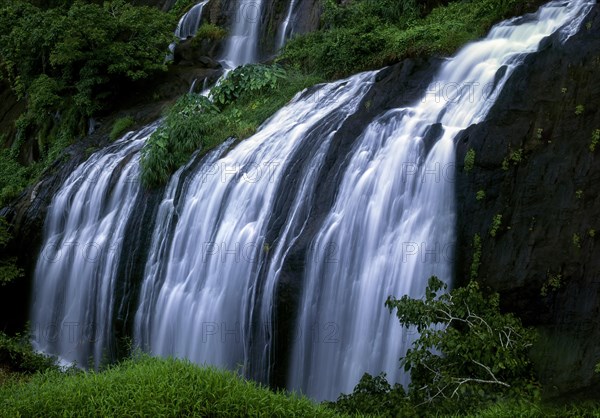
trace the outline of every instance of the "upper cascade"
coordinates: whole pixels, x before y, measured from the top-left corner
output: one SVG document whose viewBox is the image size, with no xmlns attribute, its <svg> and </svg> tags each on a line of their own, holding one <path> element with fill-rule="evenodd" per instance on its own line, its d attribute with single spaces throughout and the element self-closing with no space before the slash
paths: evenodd
<svg viewBox="0 0 600 418">
<path fill-rule="evenodd" d="M 258 61 L 258 49 L 257 47 L 262 17 L 263 0 L 239 0 L 239 6 L 236 11 L 235 17 L 222 59 L 227 67 L 232 68 L 242 65 Z"/>
<path fill-rule="evenodd" d="M 203 9 L 210 0 L 203 0 L 197 4 L 192 7 L 186 14 L 182 16 L 179 22 L 175 31 L 175 36 L 182 40 L 184 40 L 195 35 L 200 25 Z"/>
</svg>

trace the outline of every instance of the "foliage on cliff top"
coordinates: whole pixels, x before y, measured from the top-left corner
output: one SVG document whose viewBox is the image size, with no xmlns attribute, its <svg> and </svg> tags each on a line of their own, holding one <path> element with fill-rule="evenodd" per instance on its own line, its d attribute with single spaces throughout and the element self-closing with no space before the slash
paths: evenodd
<svg viewBox="0 0 600 418">
<path fill-rule="evenodd" d="M 536 3 L 529 0 L 470 0 L 454 1 L 446 5 L 430 8 L 429 3 L 437 4 L 439 2 L 425 2 L 418 0 L 359 0 L 344 2 L 325 0 L 320 30 L 293 38 L 285 47 L 279 59 L 305 71 L 317 73 L 329 78 L 335 78 L 370 69 L 376 69 L 408 57 L 451 54 L 467 42 L 482 37 L 493 24 Z"/>
</svg>

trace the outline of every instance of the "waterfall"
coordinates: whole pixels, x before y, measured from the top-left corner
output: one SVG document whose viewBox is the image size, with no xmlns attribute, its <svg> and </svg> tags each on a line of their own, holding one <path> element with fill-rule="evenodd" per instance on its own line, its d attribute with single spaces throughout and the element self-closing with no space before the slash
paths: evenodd
<svg viewBox="0 0 600 418">
<path fill-rule="evenodd" d="M 286 16 L 280 28 L 276 44 L 278 50 L 283 47 L 286 41 L 292 34 L 293 27 L 294 26 L 290 27 L 290 23 L 292 22 L 293 10 L 296 5 L 297 0 L 291 0 L 287 11 Z"/>
<path fill-rule="evenodd" d="M 58 356 L 65 362 L 98 367 L 105 357 L 110 360 L 115 344 L 114 320 L 118 306 L 137 304 L 133 330 L 135 342 L 150 353 L 188 358 L 195 362 L 233 368 L 242 365 L 246 374 L 266 382 L 273 367 L 274 312 L 282 271 L 298 242 L 310 241 L 302 273 L 302 285 L 294 340 L 290 349 L 288 385 L 317 399 L 333 399 L 341 392 L 350 392 L 364 371 L 376 374 L 384 370 L 392 381 L 407 381 L 398 368 L 398 361 L 415 336 L 403 330 L 382 304 L 389 295 L 422 295 L 427 278 L 434 274 L 450 284 L 455 233 L 454 174 L 455 136 L 467 127 L 484 119 L 514 68 L 550 34 L 560 29 L 563 41 L 575 33 L 594 1 L 553 1 L 531 16 L 512 19 L 494 27 L 484 40 L 467 46 L 446 62 L 420 99 L 408 107 L 387 111 L 349 139 L 335 136 L 357 110 L 377 77 L 373 71 L 303 91 L 262 125 L 256 134 L 234 146 L 232 139 L 203 156 L 196 155 L 170 179 L 154 215 L 151 242 L 147 252 L 139 251 L 145 265 L 138 297 L 120 295 L 118 271 L 130 249 L 122 242 L 127 230 L 136 228 L 134 207 L 144 197 L 138 180 L 140 149 L 159 123 L 148 126 L 95 153 L 67 178 L 48 208 L 42 249 L 35 272 L 31 318 L 34 348 Z M 224 57 L 231 66 L 255 61 L 261 2 L 241 1 Z M 340 180 L 329 212 L 316 214 L 318 184 L 331 169 Z M 331 157 L 339 148 L 351 149 L 340 166 L 331 167 Z M 291 1 L 282 32 L 285 40 L 295 2 Z"/>
<path fill-rule="evenodd" d="M 195 35 L 200 25 L 203 9 L 209 0 L 204 0 L 199 3 L 193 6 L 186 14 L 182 16 L 179 22 L 175 31 L 175 36 L 182 40 Z"/>
<path fill-rule="evenodd" d="M 175 176 L 168 187 L 161 209 L 165 207 L 177 215 L 170 228 L 156 229 L 146 271 L 140 307 L 136 316 L 136 342 L 153 354 L 184 357 L 196 362 L 233 368 L 240 364 L 246 366 L 251 355 L 249 343 L 254 326 L 252 319 L 263 309 L 270 314 L 272 304 L 267 301 L 260 306 L 261 294 L 265 293 L 265 300 L 272 300 L 273 286 L 259 282 L 261 267 L 270 253 L 283 255 L 299 225 L 306 221 L 306 211 L 314 181 L 333 133 L 349 115 L 353 113 L 371 84 L 373 73 L 364 73 L 348 79 L 325 85 L 309 94 L 298 94 L 294 100 L 275 114 L 255 135 L 243 141 L 219 159 L 200 165 L 185 178 Z M 286 217 L 288 221 L 287 229 L 274 244 L 265 241 L 266 229 L 272 216 L 275 200 L 289 185 L 283 181 L 288 166 L 295 161 L 295 156 L 302 148 L 316 141 L 320 143 L 299 174 L 306 179 L 300 186 L 295 202 Z M 181 195 L 174 204 L 173 192 L 181 188 Z"/>
<path fill-rule="evenodd" d="M 116 143 L 94 154 L 68 177 L 52 201 L 47 214 L 42 252 L 37 262 L 35 272 L 31 320 L 34 346 L 37 350 L 56 355 L 66 363 L 75 363 L 85 368 L 90 360 L 96 368 L 104 357 L 109 357 L 112 340 L 112 325 L 113 309 L 116 303 L 114 292 L 125 229 L 140 190 L 139 179 L 139 152 L 145 140 L 156 129 L 153 124 L 134 135 L 130 133 Z"/>
<path fill-rule="evenodd" d="M 445 63 L 421 99 L 409 107 L 391 110 L 367 126 L 353 151 L 333 207 L 311 244 L 307 258 L 304 287 L 289 374 L 289 388 L 299 390 L 317 399 L 334 399 L 342 392 L 351 392 L 363 373 L 379 374 L 383 370 L 391 381 L 408 381 L 399 368 L 399 360 L 416 336 L 404 330 L 383 305 L 389 295 L 422 297 L 429 276 L 436 275 L 450 284 L 454 243 L 455 211 L 453 182 L 455 146 L 454 139 L 460 131 L 483 120 L 513 70 L 527 54 L 536 51 L 541 40 L 562 27 L 563 38 L 573 34 L 591 6 L 590 1 L 554 1 L 543 7 L 533 16 L 513 19 L 495 26 L 486 38 L 463 48 L 456 56 Z M 335 259 L 322 257 L 335 248 Z"/>
<path fill-rule="evenodd" d="M 227 42 L 225 52 L 222 59 L 228 68 L 232 68 L 257 61 L 257 52 L 258 38 L 261 21 L 262 0 L 238 0 L 239 4 L 235 16 L 230 35 Z"/>
</svg>

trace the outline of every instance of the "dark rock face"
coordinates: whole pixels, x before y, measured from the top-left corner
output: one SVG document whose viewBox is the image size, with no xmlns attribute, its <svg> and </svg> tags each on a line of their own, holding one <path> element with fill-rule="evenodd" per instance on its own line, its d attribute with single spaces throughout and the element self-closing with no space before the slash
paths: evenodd
<svg viewBox="0 0 600 418">
<path fill-rule="evenodd" d="M 473 235 L 480 234 L 482 241 L 482 254 L 478 277 L 483 284 L 500 293 L 506 310 L 516 312 L 529 325 L 536 326 L 540 331 L 540 340 L 532 352 L 542 381 L 551 395 L 600 383 L 593 370 L 600 357 L 600 250 L 596 231 L 600 229 L 600 145 L 594 153 L 590 149 L 593 131 L 600 128 L 599 96 L 600 91 L 600 7 L 596 6 L 584 22 L 581 31 L 562 46 L 555 36 L 545 40 L 541 51 L 529 57 L 508 82 L 485 122 L 470 128 L 459 138 L 457 152 L 458 172 L 456 186 L 458 206 L 458 234 L 457 275 L 460 284 L 468 279 L 473 256 Z M 464 172 L 463 160 L 470 147 L 475 151 L 475 168 L 468 173 Z M 503 216 L 495 238 L 489 232 L 495 215 Z M 475 200 L 479 190 L 486 192 L 483 200 Z M 552 279 L 561 283 L 553 287 L 548 281 Z"/>
</svg>

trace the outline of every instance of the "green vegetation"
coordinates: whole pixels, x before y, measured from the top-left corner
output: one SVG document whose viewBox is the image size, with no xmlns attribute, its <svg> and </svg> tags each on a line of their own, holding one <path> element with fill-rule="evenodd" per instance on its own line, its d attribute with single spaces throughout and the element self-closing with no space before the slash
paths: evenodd
<svg viewBox="0 0 600 418">
<path fill-rule="evenodd" d="M 17 258 L 8 256 L 4 254 L 5 248 L 12 238 L 12 237 L 9 231 L 9 226 L 4 217 L 0 217 L 0 249 L 3 253 L 0 257 L 0 287 L 17 279 L 23 276 L 24 274 L 23 270 L 17 265 Z"/>
<path fill-rule="evenodd" d="M 579 116 L 583 114 L 585 111 L 585 109 L 584 105 L 580 104 L 576 106 L 575 111 L 575 115 Z"/>
<path fill-rule="evenodd" d="M 170 14 L 178 18 L 179 18 L 185 14 L 191 7 L 197 3 L 197 0 L 176 0 L 175 4 L 173 5 L 169 11 Z"/>
<path fill-rule="evenodd" d="M 392 388 L 379 378 L 363 377 L 353 394 L 341 396 L 336 404 L 338 409 L 347 412 L 371 413 L 370 408 L 385 409 L 386 397 L 394 410 L 384 416 L 421 416 L 430 414 L 457 413 L 463 414 L 501 401 L 526 399 L 531 400 L 537 398 L 538 386 L 534 379 L 528 353 L 536 337 L 534 330 L 522 326 L 521 321 L 513 315 L 500 313 L 498 294 L 484 295 L 475 281 L 471 281 L 467 286 L 447 292 L 447 286 L 435 277 L 430 277 L 424 298 L 416 299 L 404 296 L 400 299 L 389 297 L 385 304 L 391 312 L 396 311 L 396 315 L 403 327 L 415 327 L 420 334 L 400 363 L 410 373 L 411 381 L 407 395 L 399 386 Z"/>
<path fill-rule="evenodd" d="M 225 38 L 227 34 L 226 30 L 214 24 L 208 23 L 203 23 L 199 28 L 194 38 L 193 42 L 197 42 L 197 40 L 206 39 L 210 40 L 215 41 L 221 40 Z"/>
<path fill-rule="evenodd" d="M 472 262 L 470 268 L 470 280 L 474 280 L 478 277 L 478 273 L 481 262 L 482 248 L 482 243 L 480 234 L 475 234 L 473 238 L 473 253 Z"/>
<path fill-rule="evenodd" d="M 447 286 L 435 277 L 429 279 L 425 299 L 415 299 L 405 296 L 400 299 L 389 298 L 386 305 L 391 311 L 395 310 L 400 323 L 405 327 L 414 326 L 421 334 L 401 362 L 411 375 L 411 382 L 409 386 L 409 396 L 418 403 L 426 402 L 431 406 L 436 405 L 440 411 L 447 408 L 449 412 L 465 412 L 475 406 L 480 407 L 486 403 L 510 398 L 533 397 L 537 391 L 537 385 L 533 378 L 528 352 L 536 337 L 534 329 L 524 328 L 518 318 L 511 314 L 500 314 L 498 294 L 484 296 L 475 280 L 466 286 L 447 292 Z"/>
<path fill-rule="evenodd" d="M 115 122 L 109 135 L 110 141 L 114 141 L 127 131 L 130 127 L 134 125 L 135 121 L 131 116 L 128 116 L 117 119 Z"/>
<path fill-rule="evenodd" d="M 589 229 L 588 232 L 588 234 L 590 238 L 594 238 L 596 235 L 596 230 L 594 229 Z"/>
<path fill-rule="evenodd" d="M 77 372 L 63 373 L 51 371 L 33 376 L 29 381 L 6 384 L 0 387 L 1 417 L 25 416 L 61 417 L 66 416 L 142 416 L 163 417 L 170 416 L 237 417 L 256 416 L 273 417 L 302 416 L 336 417 L 335 412 L 299 396 L 275 393 L 252 382 L 246 381 L 231 372 L 220 371 L 212 368 L 201 368 L 188 362 L 169 359 L 160 359 L 143 356 L 134 360 L 128 360 L 99 373 L 89 372 Z"/>
<path fill-rule="evenodd" d="M 590 152 L 594 152 L 596 148 L 600 142 L 600 129 L 595 129 L 592 134 L 590 146 L 589 145 Z"/>
<path fill-rule="evenodd" d="M 485 199 L 486 195 L 485 191 L 483 190 L 479 190 L 476 194 L 476 199 L 477 201 L 481 201 Z"/>
<path fill-rule="evenodd" d="M 4 204 L 37 179 L 41 172 L 52 164 L 65 148 L 79 136 L 85 135 L 87 118 L 106 110 L 112 101 L 133 82 L 166 70 L 164 59 L 167 46 L 173 37 L 172 32 L 175 23 L 173 17 L 154 8 L 134 6 L 122 0 L 107 1 L 99 4 L 78 0 L 72 1 L 50 2 L 50 8 L 42 9 L 25 0 L 12 1 L 0 0 L 0 78 L 7 82 L 18 98 L 26 102 L 26 110 L 16 122 L 17 136 L 11 149 L 2 149 L 0 157 L 0 204 Z M 21 148 L 26 141 L 35 145 L 36 162 L 25 167 L 19 155 Z"/>
<path fill-rule="evenodd" d="M 579 234 L 575 233 L 574 233 L 572 237 L 572 243 L 576 248 L 580 249 L 581 247 L 581 238 Z"/>
<path fill-rule="evenodd" d="M 579 189 L 580 190 L 577 190 L 575 194 L 577 199 L 582 199 L 583 197 L 583 190 Z"/>
<path fill-rule="evenodd" d="M 149 139 L 143 150 L 142 159 L 142 180 L 147 187 L 155 187 L 165 184 L 171 174 L 188 161 L 192 153 L 200 148 L 205 153 L 229 138 L 244 139 L 255 133 L 258 126 L 290 100 L 295 93 L 320 81 L 315 76 L 303 76 L 297 71 L 285 71 L 278 65 L 269 66 L 257 64 L 242 66 L 231 72 L 223 82 L 212 90 L 213 103 L 206 98 L 196 94 L 189 94 L 183 97 L 167 112 L 163 124 Z"/>
<path fill-rule="evenodd" d="M 523 154 L 523 149 L 521 148 L 511 152 L 508 157 L 505 158 L 502 163 L 502 169 L 506 171 L 509 169 L 510 165 L 511 164 L 515 166 L 522 162 L 524 157 Z"/>
<path fill-rule="evenodd" d="M 321 24 L 321 30 L 293 38 L 285 47 L 279 59 L 310 73 L 317 73 L 327 78 L 341 77 L 364 70 L 380 68 L 408 57 L 451 54 L 467 42 L 483 36 L 491 25 L 516 12 L 519 6 L 528 5 L 527 0 L 506 0 L 454 1 L 445 6 L 431 7 L 444 2 L 411 0 L 357 0 L 349 2 L 325 0 Z"/>
<path fill-rule="evenodd" d="M 469 172 L 474 168 L 475 160 L 475 152 L 471 147 L 467 152 L 464 159 L 464 168 L 465 172 Z"/>
<path fill-rule="evenodd" d="M 502 223 L 502 218 L 503 218 L 501 214 L 497 214 L 493 217 L 489 232 L 490 236 L 495 237 L 496 237 L 498 231 Z"/>
<path fill-rule="evenodd" d="M 12 374 L 6 376 L 0 375 L 1 379 L 9 379 L 12 377 L 22 377 L 30 375 L 37 372 L 42 372 L 52 370 L 57 372 L 58 368 L 55 364 L 56 359 L 51 357 L 45 356 L 34 352 L 27 336 L 19 334 L 13 337 L 11 337 L 0 331 L 0 369 L 7 367 Z M 0 385 L 6 382 L 0 381 Z"/>
<path fill-rule="evenodd" d="M 18 160 L 19 146 L 20 142 L 16 142 L 12 147 L 0 149 L 0 207 L 4 207 L 9 202 L 18 196 L 26 186 L 30 183 L 31 179 L 36 177 L 39 172 L 39 168 L 37 165 L 27 166 L 22 165 Z"/>
<path fill-rule="evenodd" d="M 543 284 L 541 289 L 540 294 L 544 297 L 548 295 L 549 291 L 555 292 L 561 287 L 562 283 L 562 275 L 558 273 L 553 275 L 548 273 L 548 277 L 547 281 Z"/>
<path fill-rule="evenodd" d="M 538 130 L 537 128 L 536 135 L 536 139 L 541 140 L 542 140 L 544 130 L 542 129 L 544 128 L 539 128 Z"/>
</svg>

